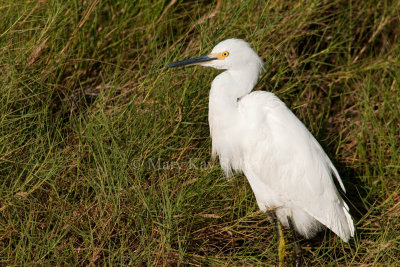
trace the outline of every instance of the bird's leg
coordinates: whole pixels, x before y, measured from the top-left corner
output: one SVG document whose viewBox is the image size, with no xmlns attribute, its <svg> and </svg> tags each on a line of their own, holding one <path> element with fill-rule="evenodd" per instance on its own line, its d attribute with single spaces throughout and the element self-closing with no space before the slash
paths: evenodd
<svg viewBox="0 0 400 267">
<path fill-rule="evenodd" d="M 278 245 L 278 253 L 277 258 L 276 267 L 282 267 L 283 265 L 285 250 L 285 242 L 283 234 L 282 227 L 280 223 L 275 214 L 273 214 L 273 216 L 275 223 L 277 235 Z"/>
<path fill-rule="evenodd" d="M 302 250 L 300 244 L 297 239 L 296 236 L 291 218 L 288 216 L 287 218 L 289 226 L 293 239 L 295 250 L 295 252 L 293 266 L 298 267 L 302 266 L 301 265 L 302 257 Z"/>
</svg>

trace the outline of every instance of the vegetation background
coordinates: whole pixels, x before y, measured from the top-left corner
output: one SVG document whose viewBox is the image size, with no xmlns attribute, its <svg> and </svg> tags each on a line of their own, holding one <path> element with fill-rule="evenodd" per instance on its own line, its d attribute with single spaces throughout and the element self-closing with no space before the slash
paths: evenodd
<svg viewBox="0 0 400 267">
<path fill-rule="evenodd" d="M 273 265 L 277 249 L 274 227 L 258 209 L 252 192 L 244 176 L 240 175 L 229 181 L 224 178 L 218 163 L 210 161 L 210 142 L 207 118 L 209 84 L 219 71 L 197 67 L 168 70 L 161 68 L 172 61 L 207 53 L 221 40 L 234 37 L 246 39 L 265 60 L 267 68 L 255 89 L 275 92 L 305 124 L 321 143 L 337 166 L 347 189 L 346 198 L 357 228 L 356 237 L 346 244 L 328 230 L 311 240 L 301 240 L 305 266 L 337 265 L 342 266 L 400 266 L 400 161 L 399 157 L 400 123 L 400 45 L 400 1 L 378 0 L 241 1 L 125 0 L 69 0 L 1 0 L 0 8 L 0 265 L 177 265 Z M 286 262 L 291 264 L 293 247 L 287 243 Z"/>
</svg>

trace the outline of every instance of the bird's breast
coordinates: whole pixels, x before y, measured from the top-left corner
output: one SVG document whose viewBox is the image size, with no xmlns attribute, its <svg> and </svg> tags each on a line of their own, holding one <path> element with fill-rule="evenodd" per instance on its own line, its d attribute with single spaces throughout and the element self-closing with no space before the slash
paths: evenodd
<svg viewBox="0 0 400 267">
<path fill-rule="evenodd" d="M 218 116 L 218 114 L 210 114 L 209 118 L 210 132 L 212 140 L 212 153 L 214 158 L 217 154 L 222 168 L 228 176 L 233 171 L 242 171 L 243 167 L 243 152 L 242 145 L 244 140 L 243 137 L 243 130 L 239 125 L 238 118 L 231 117 L 227 116 Z"/>
</svg>

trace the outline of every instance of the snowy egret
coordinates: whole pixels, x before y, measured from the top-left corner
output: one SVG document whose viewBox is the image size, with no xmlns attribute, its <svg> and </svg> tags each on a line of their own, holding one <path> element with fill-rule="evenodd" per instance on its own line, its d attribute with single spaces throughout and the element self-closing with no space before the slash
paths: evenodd
<svg viewBox="0 0 400 267">
<path fill-rule="evenodd" d="M 282 266 L 285 244 L 280 224 L 292 230 L 295 247 L 295 256 L 294 265 L 299 266 L 301 262 L 301 248 L 296 239 L 293 229 L 306 238 L 311 238 L 326 226 L 346 242 L 354 235 L 354 227 L 348 206 L 337 191 L 332 176 L 333 174 L 345 193 L 345 188 L 336 169 L 320 145 L 304 125 L 277 96 L 270 92 L 258 91 L 250 93 L 256 84 L 264 63 L 247 42 L 239 39 L 229 39 L 221 42 L 215 46 L 210 54 L 169 64 L 167 68 L 191 65 L 201 65 L 225 70 L 214 79 L 211 86 L 209 101 L 209 122 L 212 141 L 212 158 L 219 157 L 220 165 L 229 178 L 232 172 L 243 172 L 250 184 L 259 207 L 264 212 L 271 211 L 275 221 L 278 237 L 278 250 L 277 265 Z"/>
</svg>

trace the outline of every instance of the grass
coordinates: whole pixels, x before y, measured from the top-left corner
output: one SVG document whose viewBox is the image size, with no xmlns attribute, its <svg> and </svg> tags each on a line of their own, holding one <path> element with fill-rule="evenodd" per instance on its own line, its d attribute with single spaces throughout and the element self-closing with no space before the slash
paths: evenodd
<svg viewBox="0 0 400 267">
<path fill-rule="evenodd" d="M 400 46 L 399 1 L 277 1 L 225 1 L 218 7 L 211 1 L 115 1 L 3 0 L 0 5 L 0 242 L 0 265 L 22 265 L 251 265 L 274 264 L 277 249 L 274 227 L 259 210 L 245 177 L 239 175 L 227 182 L 218 164 L 210 160 L 210 142 L 207 118 L 209 84 L 219 71 L 197 67 L 169 71 L 161 68 L 169 62 L 206 53 L 221 40 L 232 37 L 248 40 L 266 62 L 266 70 L 255 89 L 273 91 L 294 111 L 321 143 L 338 168 L 347 189 L 346 195 L 357 230 L 356 237 L 346 244 L 329 231 L 322 232 L 313 240 L 302 240 L 305 266 L 339 265 L 400 266 L 400 156 Z M 290 264 L 292 246 L 289 241 L 286 259 Z"/>
</svg>

